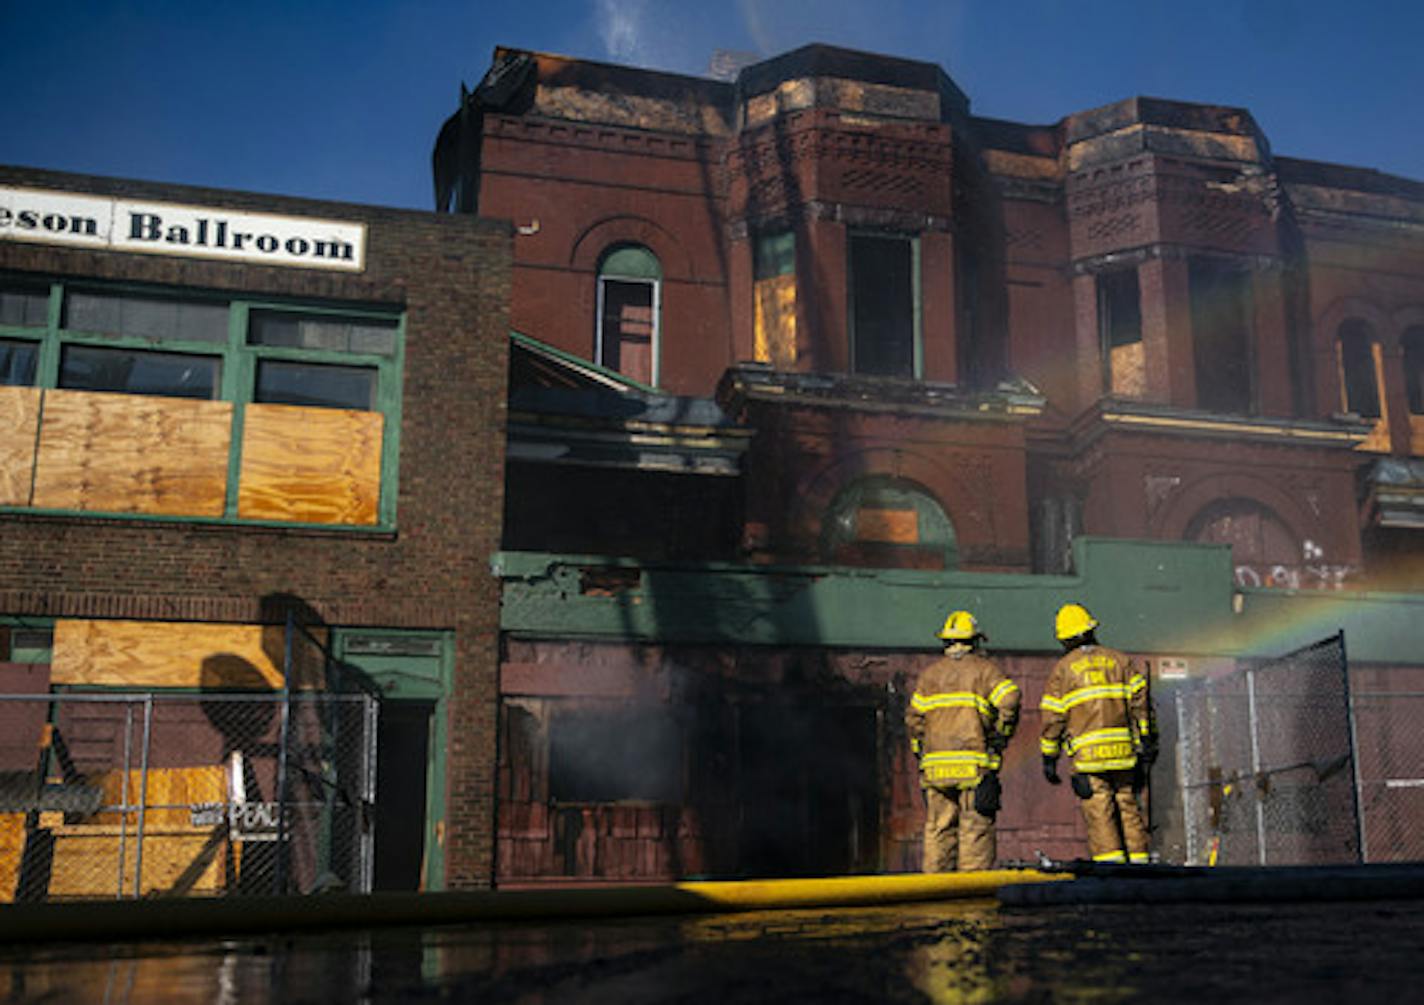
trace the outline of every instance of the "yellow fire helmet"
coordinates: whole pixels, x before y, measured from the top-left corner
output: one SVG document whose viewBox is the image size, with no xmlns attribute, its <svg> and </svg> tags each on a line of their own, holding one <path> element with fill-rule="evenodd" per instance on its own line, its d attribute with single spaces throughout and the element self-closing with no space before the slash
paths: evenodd
<svg viewBox="0 0 1424 1005">
<path fill-rule="evenodd" d="M 967 611 L 957 610 L 949 614 L 937 637 L 947 642 L 970 642 L 981 634 L 976 621 L 972 614 Z"/>
<path fill-rule="evenodd" d="M 1073 602 L 1062 606 L 1057 613 L 1055 621 L 1055 630 L 1058 640 L 1063 641 L 1077 637 L 1097 627 L 1098 623 L 1084 606 Z"/>
</svg>

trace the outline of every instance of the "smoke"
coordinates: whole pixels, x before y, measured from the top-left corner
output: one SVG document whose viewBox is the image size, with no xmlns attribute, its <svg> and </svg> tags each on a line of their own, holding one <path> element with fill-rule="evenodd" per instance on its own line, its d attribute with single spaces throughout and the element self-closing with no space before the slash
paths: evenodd
<svg viewBox="0 0 1424 1005">
<path fill-rule="evenodd" d="M 596 18 L 599 35 L 607 58 L 615 62 L 643 66 L 652 63 L 647 24 L 648 0 L 596 0 Z"/>
</svg>

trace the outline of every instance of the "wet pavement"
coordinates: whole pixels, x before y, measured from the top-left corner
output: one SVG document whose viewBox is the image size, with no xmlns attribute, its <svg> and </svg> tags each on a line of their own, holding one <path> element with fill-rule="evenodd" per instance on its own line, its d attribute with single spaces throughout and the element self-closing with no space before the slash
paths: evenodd
<svg viewBox="0 0 1424 1005">
<path fill-rule="evenodd" d="M 510 923 L 166 943 L 0 947 L 0 1001 L 269 1003 L 466 1001 L 488 1003 L 930 1002 L 935 1003 L 1040 1002 L 1407 1002 L 1424 996 L 1424 901 L 1410 900 L 1342 904 L 1105 906 L 1005 909 L 988 900 L 906 905 L 889 908 L 760 912 L 730 915 L 556 923 Z"/>
</svg>

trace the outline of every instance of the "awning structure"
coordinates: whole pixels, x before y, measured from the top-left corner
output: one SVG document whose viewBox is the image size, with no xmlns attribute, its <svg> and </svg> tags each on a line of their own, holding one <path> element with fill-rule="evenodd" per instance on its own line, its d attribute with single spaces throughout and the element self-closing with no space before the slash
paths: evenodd
<svg viewBox="0 0 1424 1005">
<path fill-rule="evenodd" d="M 753 431 L 737 424 L 711 399 L 669 395 L 523 335 L 512 332 L 507 457 L 512 461 L 727 476 L 737 476 Z"/>
<path fill-rule="evenodd" d="M 1424 528 L 1424 460 L 1388 457 L 1377 460 L 1365 476 L 1373 522 L 1376 526 L 1390 528 Z"/>
</svg>

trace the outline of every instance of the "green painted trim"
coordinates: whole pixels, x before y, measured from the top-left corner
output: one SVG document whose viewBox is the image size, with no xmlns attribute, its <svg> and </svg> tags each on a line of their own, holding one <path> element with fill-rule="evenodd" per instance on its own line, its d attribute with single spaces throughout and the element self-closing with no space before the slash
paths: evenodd
<svg viewBox="0 0 1424 1005">
<path fill-rule="evenodd" d="M 570 555 L 502 553 L 495 555 L 491 569 L 502 581 L 501 630 L 522 637 L 630 642 L 932 651 L 939 645 L 932 634 L 950 608 L 970 609 L 987 632 L 991 651 L 1058 653 L 1051 623 L 1063 602 L 1085 603 L 1101 623 L 1100 638 L 1106 644 L 1134 652 L 1204 657 L 1274 656 L 1344 630 L 1353 663 L 1419 665 L 1424 648 L 1424 594 L 1240 589 L 1235 586 L 1229 546 L 1080 537 L 1074 542 L 1075 576 L 861 569 L 810 566 L 754 567 L 725 563 L 659 564 Z M 583 595 L 580 572 L 589 569 L 639 569 L 636 585 L 621 595 Z"/>
<path fill-rule="evenodd" d="M 226 343 L 201 342 L 177 339 L 158 342 L 141 338 L 68 331 L 61 329 L 65 294 L 68 287 L 164 297 L 172 291 L 130 283 L 97 283 L 51 280 L 46 329 L 22 328 L 23 337 L 40 341 L 35 387 L 47 390 L 57 388 L 62 347 L 71 344 L 216 356 L 222 358 L 217 400 L 233 404 L 223 517 L 176 516 L 2 506 L 0 512 L 42 515 L 263 527 L 304 528 L 389 534 L 395 530 L 398 490 L 406 321 L 403 308 L 366 308 L 246 299 L 229 293 L 185 290 L 176 299 L 209 301 L 228 305 L 228 329 Z M 378 488 L 377 525 L 342 525 L 243 519 L 237 515 L 246 406 L 254 399 L 257 364 L 262 358 L 369 367 L 377 371 L 376 411 L 383 416 L 380 481 Z M 395 322 L 396 350 L 391 356 L 284 347 L 254 346 L 247 343 L 248 323 L 252 309 L 278 310 L 288 314 L 366 318 Z"/>
<path fill-rule="evenodd" d="M 403 700 L 399 686 L 411 674 L 392 669 L 378 669 L 381 663 L 436 664 L 436 677 L 415 674 L 424 684 L 434 685 L 438 693 L 432 697 L 426 690 L 410 700 L 433 701 L 426 781 L 426 802 L 424 874 L 424 887 L 428 892 L 445 889 L 444 845 L 441 838 L 447 831 L 446 756 L 450 733 L 448 721 L 454 674 L 454 634 L 447 630 L 410 630 L 355 628 L 333 629 L 333 652 L 338 659 L 363 669 L 382 690 L 391 690 L 393 700 Z M 392 638 L 439 635 L 441 642 L 439 657 L 348 656 L 346 648 L 351 635 L 371 636 L 376 635 Z M 362 665 L 362 659 L 374 662 L 375 669 Z"/>
<path fill-rule="evenodd" d="M 400 478 L 400 445 L 403 413 L 406 334 L 407 315 L 402 311 L 397 322 L 396 335 L 396 351 L 392 358 L 381 357 L 379 362 L 377 407 L 383 416 L 381 469 L 377 515 L 380 524 L 395 527 Z"/>
<path fill-rule="evenodd" d="M 621 279 L 661 280 L 663 276 L 660 264 L 655 254 L 648 248 L 640 244 L 625 243 L 616 246 L 604 253 L 599 263 L 598 274 L 600 278 Z"/>
<path fill-rule="evenodd" d="M 194 524 L 254 528 L 263 528 L 389 535 L 396 531 L 395 525 L 382 523 L 363 525 L 312 523 L 288 521 L 244 519 L 233 517 L 215 517 L 42 508 L 34 507 L 0 506 L 0 515 L 16 515 L 84 519 L 116 520 L 181 524 Z"/>
</svg>

